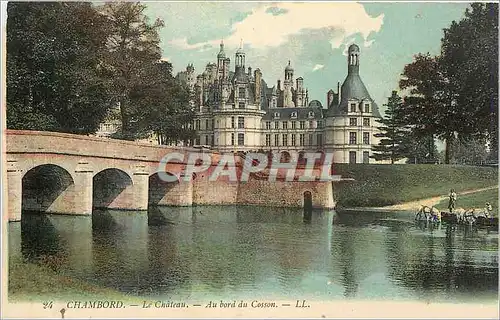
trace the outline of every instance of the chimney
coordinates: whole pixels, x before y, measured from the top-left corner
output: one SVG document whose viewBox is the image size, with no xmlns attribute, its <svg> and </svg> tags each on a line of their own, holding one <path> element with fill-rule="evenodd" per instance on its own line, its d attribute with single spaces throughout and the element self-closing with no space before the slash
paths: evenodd
<svg viewBox="0 0 500 320">
<path fill-rule="evenodd" d="M 340 105 L 341 99 L 341 93 L 340 86 L 340 82 L 338 82 L 337 85 L 337 91 L 338 101 L 338 105 Z"/>
<path fill-rule="evenodd" d="M 328 109 L 333 101 L 334 94 L 333 90 L 329 90 L 327 94 L 327 107 Z"/>
<path fill-rule="evenodd" d="M 256 69 L 254 73 L 255 85 L 255 103 L 258 107 L 259 110 L 261 106 L 261 84 L 262 74 L 260 70 L 261 69 Z M 249 70 L 249 74 L 250 76 L 251 69 L 250 67 Z"/>
</svg>

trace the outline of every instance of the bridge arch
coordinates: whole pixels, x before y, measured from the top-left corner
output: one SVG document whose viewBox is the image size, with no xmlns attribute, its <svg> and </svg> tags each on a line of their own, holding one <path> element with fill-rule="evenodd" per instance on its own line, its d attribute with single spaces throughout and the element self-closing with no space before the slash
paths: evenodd
<svg viewBox="0 0 500 320">
<path fill-rule="evenodd" d="M 62 167 L 54 164 L 43 164 L 34 167 L 27 171 L 22 178 L 22 210 L 44 212 L 65 213 L 64 204 L 71 205 L 71 202 L 64 198 L 65 191 L 74 185 L 74 179 L 68 171 Z"/>
<path fill-rule="evenodd" d="M 93 203 L 93 208 L 116 208 L 125 207 L 122 203 L 130 202 L 134 200 L 133 198 L 127 196 L 125 191 L 133 185 L 133 181 L 129 174 L 122 170 L 115 168 L 107 168 L 96 173 L 93 177 L 93 191 L 92 195 Z"/>
<path fill-rule="evenodd" d="M 161 178 L 160 173 L 156 172 L 149 176 L 149 188 L 148 205 L 153 206 L 164 204 L 164 199 L 170 191 L 176 187 L 180 183 L 180 179 L 176 174 L 169 172 L 162 172 L 161 174 L 165 174 L 169 177 L 175 178 L 175 181 L 166 181 Z"/>
<path fill-rule="evenodd" d="M 161 174 L 167 174 L 168 176 L 175 177 L 175 181 L 166 181 L 162 180 L 160 174 L 156 172 L 149 176 L 149 183 L 148 206 L 181 206 L 192 205 L 193 201 L 193 182 L 197 175 L 193 173 L 190 181 L 185 181 L 181 173 L 175 173 L 168 171 L 166 171 Z"/>
</svg>

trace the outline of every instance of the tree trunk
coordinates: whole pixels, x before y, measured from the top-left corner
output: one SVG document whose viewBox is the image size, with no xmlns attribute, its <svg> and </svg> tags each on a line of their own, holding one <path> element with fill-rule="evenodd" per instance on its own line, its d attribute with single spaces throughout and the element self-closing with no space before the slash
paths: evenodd
<svg viewBox="0 0 500 320">
<path fill-rule="evenodd" d="M 453 142 L 453 134 L 450 134 L 445 140 L 445 164 L 450 164 L 451 159 L 451 155 Z"/>
<path fill-rule="evenodd" d="M 121 121 L 122 135 L 122 139 L 128 140 L 129 138 L 129 126 L 127 112 L 126 113 L 125 99 L 123 98 L 121 99 L 120 100 L 120 111 Z"/>
</svg>

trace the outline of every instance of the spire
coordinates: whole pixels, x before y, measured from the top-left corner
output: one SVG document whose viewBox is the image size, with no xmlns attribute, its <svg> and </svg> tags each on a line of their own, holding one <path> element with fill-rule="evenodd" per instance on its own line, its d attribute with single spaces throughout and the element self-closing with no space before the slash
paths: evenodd
<svg viewBox="0 0 500 320">
<path fill-rule="evenodd" d="M 217 56 L 217 57 L 221 59 L 225 58 L 224 45 L 223 41 L 221 38 L 220 49 L 220 50 Z"/>
</svg>

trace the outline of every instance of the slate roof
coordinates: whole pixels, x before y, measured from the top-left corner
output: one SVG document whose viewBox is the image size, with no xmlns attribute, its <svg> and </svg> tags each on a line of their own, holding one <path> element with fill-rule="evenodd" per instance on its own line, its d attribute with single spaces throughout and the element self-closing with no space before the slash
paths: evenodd
<svg viewBox="0 0 500 320">
<path fill-rule="evenodd" d="M 303 107 L 299 108 L 273 108 L 266 110 L 267 112 L 262 119 L 267 121 L 272 120 L 305 120 L 314 119 L 318 120 L 323 118 L 323 109 L 316 107 Z M 313 118 L 309 118 L 309 112 L 311 111 L 315 113 Z M 279 119 L 274 117 L 274 112 L 278 112 L 280 115 Z M 297 112 L 297 117 L 292 119 L 291 115 L 293 112 Z"/>
<path fill-rule="evenodd" d="M 358 74 L 352 73 L 348 74 L 341 88 L 341 97 L 340 106 L 337 102 L 338 99 L 334 99 L 332 103 L 329 107 L 327 115 L 329 116 L 333 116 L 346 115 L 348 108 L 348 100 L 369 101 L 371 102 L 373 115 L 380 118 L 380 113 L 377 105 L 370 95 L 366 87 Z"/>
</svg>

